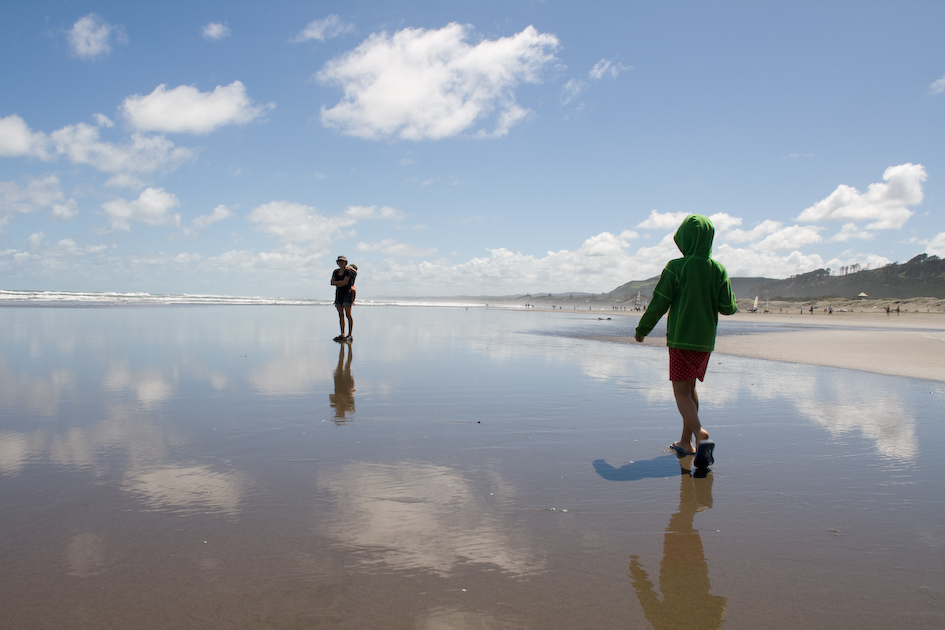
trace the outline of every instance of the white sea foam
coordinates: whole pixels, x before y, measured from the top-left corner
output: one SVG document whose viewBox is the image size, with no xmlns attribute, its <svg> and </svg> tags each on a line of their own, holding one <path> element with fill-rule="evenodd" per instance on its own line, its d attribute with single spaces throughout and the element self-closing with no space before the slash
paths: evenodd
<svg viewBox="0 0 945 630">
<path fill-rule="evenodd" d="M 184 294 L 152 294 L 141 292 L 123 293 L 111 292 L 34 291 L 22 290 L 0 290 L 0 305 L 25 304 L 110 306 L 115 305 L 227 304 L 238 305 L 328 305 L 333 302 L 329 300 L 250 296 L 204 295 Z M 451 308 L 520 308 L 520 305 L 504 304 L 492 304 L 476 301 L 474 297 L 465 302 L 462 298 L 433 299 L 417 298 L 384 298 L 376 300 L 359 300 L 357 304 L 361 306 L 417 306 Z"/>
<path fill-rule="evenodd" d="M 106 305 L 163 304 L 217 304 L 262 305 L 278 304 L 287 305 L 304 305 L 329 304 L 325 300 L 240 296 L 176 294 L 152 294 L 140 292 L 130 293 L 106 292 L 33 291 L 15 290 L 0 290 L 0 304 L 19 304 Z"/>
</svg>

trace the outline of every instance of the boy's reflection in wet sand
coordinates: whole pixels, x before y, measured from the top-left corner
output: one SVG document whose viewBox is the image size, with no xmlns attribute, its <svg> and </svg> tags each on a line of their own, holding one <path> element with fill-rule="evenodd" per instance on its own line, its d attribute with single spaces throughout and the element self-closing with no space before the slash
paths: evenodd
<svg viewBox="0 0 945 630">
<path fill-rule="evenodd" d="M 637 556 L 631 556 L 629 568 L 632 583 L 647 619 L 655 630 L 676 629 L 696 630 L 717 629 L 721 626 L 728 598 L 711 595 L 707 564 L 699 532 L 692 527 L 695 513 L 712 507 L 711 489 L 713 481 L 711 474 L 693 477 L 688 472 L 692 456 L 679 459 L 683 474 L 680 479 L 680 503 L 677 513 L 670 518 L 664 538 L 663 557 L 660 566 L 659 583 L 662 596 L 661 601 Z"/>
<path fill-rule="evenodd" d="M 335 409 L 335 416 L 334 421 L 339 425 L 349 421 L 345 416 L 349 413 L 353 414 L 355 410 L 354 397 L 355 388 L 353 378 L 351 374 L 351 365 L 353 357 L 353 350 L 350 343 L 339 343 L 340 347 L 338 363 L 334 373 L 334 393 L 329 394 L 330 406 Z M 347 349 L 347 359 L 345 359 L 346 347 Z"/>
</svg>

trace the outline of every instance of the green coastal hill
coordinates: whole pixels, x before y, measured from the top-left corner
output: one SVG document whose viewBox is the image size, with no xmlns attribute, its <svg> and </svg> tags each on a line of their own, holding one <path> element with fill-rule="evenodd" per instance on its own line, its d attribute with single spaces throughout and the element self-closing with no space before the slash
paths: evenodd
<svg viewBox="0 0 945 630">
<path fill-rule="evenodd" d="M 638 290 L 642 297 L 649 299 L 660 276 L 655 276 L 648 279 L 628 282 L 607 293 L 603 294 L 604 298 L 616 302 L 623 302 L 635 300 Z M 767 283 L 779 281 L 773 279 L 761 277 L 733 277 L 731 280 L 735 296 L 744 297 L 757 286 Z"/>
<path fill-rule="evenodd" d="M 838 273 L 830 269 L 820 269 L 783 279 L 774 279 L 759 277 L 731 277 L 734 293 L 740 298 L 758 297 L 762 299 L 798 301 L 832 297 L 854 299 L 862 293 L 874 299 L 945 298 L 945 260 L 935 256 L 921 254 L 903 264 L 893 263 L 877 269 L 852 271 L 845 268 Z M 623 302 L 635 298 L 638 291 L 648 299 L 660 276 L 649 279 L 629 282 L 603 295 L 616 302 Z"/>
<path fill-rule="evenodd" d="M 903 264 L 893 263 L 877 269 L 856 271 L 835 275 L 831 269 L 820 269 L 781 280 L 767 280 L 748 287 L 742 293 L 736 292 L 739 297 L 758 296 L 762 299 L 780 299 L 803 300 L 830 297 L 853 299 L 862 293 L 873 299 L 945 298 L 945 261 L 937 256 L 921 254 Z"/>
</svg>

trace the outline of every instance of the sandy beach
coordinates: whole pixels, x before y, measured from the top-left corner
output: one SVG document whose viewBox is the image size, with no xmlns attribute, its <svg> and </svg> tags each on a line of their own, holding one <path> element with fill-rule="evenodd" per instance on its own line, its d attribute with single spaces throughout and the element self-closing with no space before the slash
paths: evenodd
<svg viewBox="0 0 945 630">
<path fill-rule="evenodd" d="M 908 312 L 887 314 L 879 310 L 866 310 L 828 314 L 819 308 L 812 314 L 793 305 L 790 313 L 747 313 L 741 311 L 731 316 L 720 316 L 720 326 L 714 353 L 792 363 L 841 368 L 895 376 L 945 381 L 945 312 Z M 640 318 L 640 311 L 587 311 L 588 316 L 616 320 Z M 665 326 L 659 326 L 642 343 L 648 346 L 665 346 Z M 635 343 L 631 331 L 624 335 L 589 335 L 588 338 L 621 343 Z M 735 334 L 726 334 L 729 329 L 738 329 Z"/>
<path fill-rule="evenodd" d="M 945 529 L 942 518 L 945 385 L 937 381 L 804 364 L 794 345 L 815 346 L 811 361 L 828 364 L 830 352 L 856 364 L 858 343 L 941 335 L 941 327 L 916 318 L 888 324 L 877 318 L 744 314 L 729 319 L 719 342 L 762 346 L 765 360 L 719 351 L 701 391 L 700 415 L 718 446 L 713 469 L 700 475 L 666 449 L 680 423 L 667 379 L 665 349 L 625 342 L 636 318 L 596 312 L 561 313 L 491 309 L 388 307 L 358 308 L 353 343 L 333 343 L 338 321 L 331 307 L 216 306 L 0 309 L 0 554 L 0 623 L 9 628 L 379 628 L 388 629 L 495 628 L 830 628 L 938 627 L 945 621 Z M 889 356 L 912 351 L 885 341 Z"/>
<path fill-rule="evenodd" d="M 803 315 L 740 313 L 723 319 L 723 325 L 745 323 L 787 328 L 778 332 L 751 332 L 735 335 L 721 335 L 717 338 L 716 353 L 775 361 L 843 368 L 881 374 L 945 381 L 945 314 L 904 314 L 899 316 L 868 312 Z M 646 344 L 661 345 L 666 341 L 654 338 L 645 340 Z"/>
</svg>

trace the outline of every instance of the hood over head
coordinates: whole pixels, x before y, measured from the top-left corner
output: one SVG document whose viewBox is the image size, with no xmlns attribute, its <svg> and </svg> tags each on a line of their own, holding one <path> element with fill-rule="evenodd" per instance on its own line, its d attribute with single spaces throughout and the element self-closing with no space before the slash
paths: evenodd
<svg viewBox="0 0 945 630">
<path fill-rule="evenodd" d="M 708 258 L 711 254 L 712 243 L 714 238 L 714 226 L 708 217 L 701 215 L 688 215 L 677 230 L 674 237 L 675 243 L 684 256 L 695 255 Z"/>
</svg>

